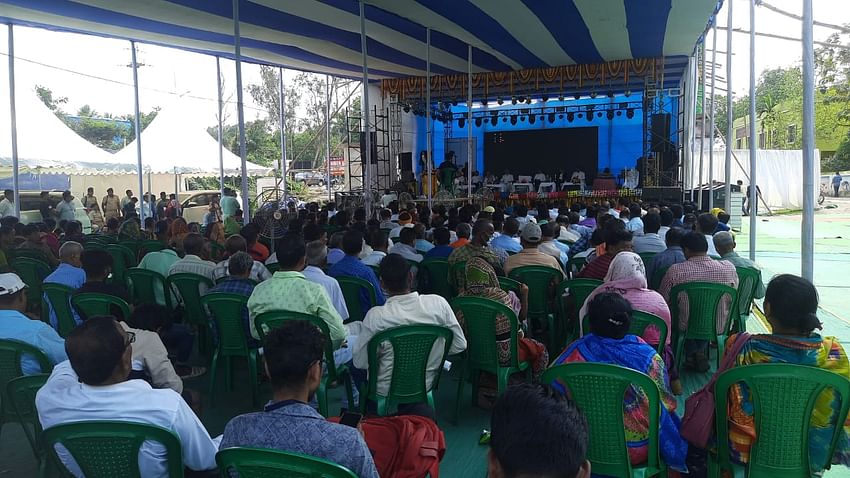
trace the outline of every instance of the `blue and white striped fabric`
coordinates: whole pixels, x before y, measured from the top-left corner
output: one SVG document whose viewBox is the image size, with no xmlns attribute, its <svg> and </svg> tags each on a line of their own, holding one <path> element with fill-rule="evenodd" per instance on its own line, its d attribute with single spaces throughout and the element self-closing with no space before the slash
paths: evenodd
<svg viewBox="0 0 850 478">
<path fill-rule="evenodd" d="M 505 71 L 539 67 L 597 63 L 622 59 L 690 55 L 723 0 L 368 0 L 366 10 L 370 76 L 375 79 L 425 75 L 425 27 L 431 27 L 432 74 L 466 73 L 468 44 L 473 46 L 473 71 Z M 225 0 L 0 0 L 0 18 L 2 22 L 101 35 L 169 46 L 233 58 L 232 1 Z M 240 0 L 241 46 L 244 60 L 354 78 L 361 74 L 359 6 L 357 0 Z"/>
</svg>

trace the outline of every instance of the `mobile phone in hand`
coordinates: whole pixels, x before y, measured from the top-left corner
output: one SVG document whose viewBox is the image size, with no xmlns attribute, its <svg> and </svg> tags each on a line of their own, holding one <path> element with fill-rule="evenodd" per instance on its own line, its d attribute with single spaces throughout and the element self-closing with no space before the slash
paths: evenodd
<svg viewBox="0 0 850 478">
<path fill-rule="evenodd" d="M 339 423 L 356 429 L 363 416 L 359 413 L 346 411 L 341 415 Z"/>
</svg>

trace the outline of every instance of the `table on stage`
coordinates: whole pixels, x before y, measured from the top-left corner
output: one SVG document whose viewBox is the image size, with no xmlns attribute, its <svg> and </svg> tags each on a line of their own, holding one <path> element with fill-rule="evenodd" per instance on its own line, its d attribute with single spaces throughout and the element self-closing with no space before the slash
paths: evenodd
<svg viewBox="0 0 850 478">
<path fill-rule="evenodd" d="M 592 189 L 595 191 L 611 191 L 619 189 L 616 182 L 614 178 L 597 178 L 593 180 Z"/>
</svg>

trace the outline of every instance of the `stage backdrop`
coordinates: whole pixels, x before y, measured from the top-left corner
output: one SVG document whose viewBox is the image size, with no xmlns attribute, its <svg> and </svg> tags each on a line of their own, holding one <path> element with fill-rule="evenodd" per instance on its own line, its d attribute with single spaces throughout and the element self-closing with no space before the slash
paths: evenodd
<svg viewBox="0 0 850 478">
<path fill-rule="evenodd" d="M 532 175 L 539 171 L 550 174 L 563 168 L 568 174 L 574 170 L 595 171 L 597 167 L 598 149 L 598 127 L 575 127 L 571 128 L 554 128 L 512 131 L 489 132 L 484 134 L 484 169 L 500 176 L 505 170 Z M 565 168 L 564 164 L 570 164 L 569 168 Z"/>
</svg>

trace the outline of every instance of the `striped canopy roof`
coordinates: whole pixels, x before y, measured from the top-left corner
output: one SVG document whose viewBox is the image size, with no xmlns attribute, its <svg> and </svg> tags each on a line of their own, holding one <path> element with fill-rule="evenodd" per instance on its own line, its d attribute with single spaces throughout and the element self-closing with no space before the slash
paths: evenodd
<svg viewBox="0 0 850 478">
<path fill-rule="evenodd" d="M 615 60 L 690 55 L 723 0 L 367 0 L 366 12 L 370 78 L 377 79 L 425 75 L 426 26 L 431 28 L 432 74 L 466 73 L 468 44 L 473 46 L 473 72 L 502 71 L 577 64 L 595 64 Z M 0 21 L 128 39 L 233 58 L 232 2 L 228 0 L 0 0 Z M 354 78 L 362 74 L 359 8 L 357 0 L 240 0 L 239 8 L 242 55 L 248 61 Z"/>
</svg>

